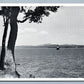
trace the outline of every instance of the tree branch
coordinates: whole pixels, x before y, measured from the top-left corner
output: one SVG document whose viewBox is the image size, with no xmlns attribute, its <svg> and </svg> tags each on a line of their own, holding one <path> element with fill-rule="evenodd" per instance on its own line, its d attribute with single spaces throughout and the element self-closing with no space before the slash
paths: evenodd
<svg viewBox="0 0 84 84">
<path fill-rule="evenodd" d="M 30 18 L 26 18 L 23 20 L 17 20 L 18 23 L 23 23 L 29 19 Z"/>
</svg>

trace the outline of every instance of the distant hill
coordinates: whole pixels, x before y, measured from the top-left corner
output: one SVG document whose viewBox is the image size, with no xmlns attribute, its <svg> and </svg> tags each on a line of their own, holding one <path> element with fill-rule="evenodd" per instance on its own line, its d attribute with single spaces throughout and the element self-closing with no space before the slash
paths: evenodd
<svg viewBox="0 0 84 84">
<path fill-rule="evenodd" d="M 20 48 L 22 47 L 27 48 L 58 48 L 56 47 L 63 48 L 84 48 L 84 45 L 71 45 L 73 44 L 70 45 L 66 44 L 62 45 L 54 44 L 44 44 L 44 45 L 32 46 L 16 46 L 17 49 L 17 47 Z"/>
</svg>

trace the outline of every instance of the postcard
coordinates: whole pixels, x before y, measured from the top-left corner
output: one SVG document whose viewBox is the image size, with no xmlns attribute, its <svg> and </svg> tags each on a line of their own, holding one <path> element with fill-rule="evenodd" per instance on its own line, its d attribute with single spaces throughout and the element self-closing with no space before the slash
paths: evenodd
<svg viewBox="0 0 84 84">
<path fill-rule="evenodd" d="M 84 4 L 1 4 L 0 7 L 0 55 L 0 81 L 6 80 L 11 81 L 15 80 L 26 81 L 71 81 L 69 80 L 76 81 L 83 81 L 84 79 L 84 31 L 84 8 Z"/>
</svg>

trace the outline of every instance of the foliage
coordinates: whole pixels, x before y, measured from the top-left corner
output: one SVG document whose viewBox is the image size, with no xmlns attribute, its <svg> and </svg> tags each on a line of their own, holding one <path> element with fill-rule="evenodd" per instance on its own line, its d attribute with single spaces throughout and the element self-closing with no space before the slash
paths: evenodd
<svg viewBox="0 0 84 84">
<path fill-rule="evenodd" d="M 34 11 L 32 10 L 28 10 L 27 14 L 26 12 L 25 14 L 25 18 L 29 18 L 29 21 L 32 22 L 36 22 L 41 23 L 42 22 L 42 18 L 45 16 L 49 16 L 50 12 L 48 11 L 56 12 L 58 10 L 56 9 L 60 7 L 56 6 L 52 6 L 54 7 L 47 6 L 43 7 L 44 6 L 38 6 L 40 7 L 36 7 Z"/>
<path fill-rule="evenodd" d="M 47 16 L 48 17 L 50 13 L 50 11 L 53 12 L 57 12 L 57 9 L 60 7 L 58 6 L 37 6 L 37 8 L 36 6 L 34 10 L 30 9 L 28 9 L 27 13 L 26 11 L 23 6 L 22 8 L 21 6 L 21 8 L 20 12 L 24 12 L 25 17 L 24 15 L 23 20 L 16 20 L 21 23 L 22 23 L 26 21 L 27 20 L 29 20 L 30 24 L 31 22 L 40 23 L 41 23 L 44 16 Z M 1 8 L 3 9 L 0 11 L 0 15 L 3 15 L 10 18 L 11 11 L 12 7 L 10 6 L 9 8 L 8 6 L 6 7 L 6 6 Z"/>
</svg>

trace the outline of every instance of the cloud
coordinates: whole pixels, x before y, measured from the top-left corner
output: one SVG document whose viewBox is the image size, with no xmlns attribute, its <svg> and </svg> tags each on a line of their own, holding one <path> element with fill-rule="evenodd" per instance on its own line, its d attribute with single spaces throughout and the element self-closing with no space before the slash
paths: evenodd
<svg viewBox="0 0 84 84">
<path fill-rule="evenodd" d="M 34 33 L 35 32 L 36 34 L 37 30 L 38 29 L 32 28 L 27 28 L 29 29 L 25 29 L 29 32 L 33 32 Z"/>
<path fill-rule="evenodd" d="M 47 31 L 43 30 L 39 30 L 35 28 L 25 28 L 22 30 L 23 29 L 19 29 L 19 33 L 23 34 L 22 33 L 24 34 L 27 33 L 36 33 L 42 35 L 47 35 L 49 33 Z"/>
<path fill-rule="evenodd" d="M 37 33 L 39 31 L 37 29 L 33 28 L 24 28 L 23 30 L 21 29 L 20 28 L 19 33 L 22 33 L 20 34 L 24 33 L 24 34 L 28 32 L 29 33 Z"/>
<path fill-rule="evenodd" d="M 43 30 L 39 32 L 39 34 L 46 35 L 48 34 L 48 32 Z"/>
</svg>

